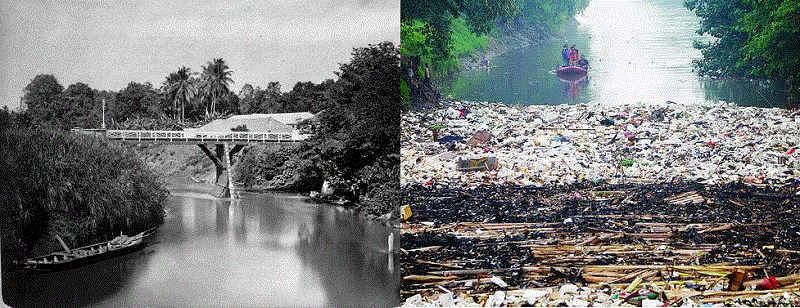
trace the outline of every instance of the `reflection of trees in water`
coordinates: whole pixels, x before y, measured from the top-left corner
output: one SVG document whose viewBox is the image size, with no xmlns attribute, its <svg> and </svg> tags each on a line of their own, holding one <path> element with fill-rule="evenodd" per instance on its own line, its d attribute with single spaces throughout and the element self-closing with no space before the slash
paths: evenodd
<svg viewBox="0 0 800 308">
<path fill-rule="evenodd" d="M 70 307 L 91 305 L 102 301 L 112 296 L 124 288 L 131 280 L 145 270 L 148 256 L 152 248 L 145 248 L 144 250 L 71 270 L 44 274 L 30 273 L 10 268 L 10 260 L 3 259 L 2 277 L 3 301 L 8 305 L 15 307 Z"/>
<path fill-rule="evenodd" d="M 377 307 L 386 307 L 397 306 L 400 302 L 399 290 L 400 284 L 399 273 L 388 273 L 388 254 L 371 244 L 380 240 L 385 243 L 387 239 L 376 232 L 370 232 L 359 219 L 348 213 L 338 211 L 333 208 L 321 206 L 314 215 L 312 227 L 301 227 L 300 230 L 308 230 L 307 239 L 299 241 L 296 248 L 303 262 L 312 265 L 318 272 L 325 287 L 330 306 Z"/>
</svg>

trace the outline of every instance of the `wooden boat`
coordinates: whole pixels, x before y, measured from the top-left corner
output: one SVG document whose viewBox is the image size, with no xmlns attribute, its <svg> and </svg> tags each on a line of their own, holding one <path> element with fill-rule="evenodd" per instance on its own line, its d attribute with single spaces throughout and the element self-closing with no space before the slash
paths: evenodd
<svg viewBox="0 0 800 308">
<path fill-rule="evenodd" d="M 563 66 L 556 69 L 556 74 L 559 75 L 585 75 L 587 74 L 587 70 L 581 67 L 577 66 Z"/>
<path fill-rule="evenodd" d="M 73 249 L 68 249 L 59 236 L 59 240 L 65 247 L 65 251 L 53 253 L 47 255 L 30 258 L 23 261 L 13 261 L 17 266 L 23 269 L 40 272 L 45 272 L 60 271 L 80 267 L 108 259 L 137 251 L 149 246 L 156 227 L 152 228 L 133 236 L 121 235 L 109 241 L 94 244 Z"/>
<path fill-rule="evenodd" d="M 457 165 L 457 170 L 464 172 L 475 171 L 488 170 L 492 170 L 497 169 L 498 165 L 498 161 L 496 157 L 482 157 L 484 158 L 470 159 L 463 159 L 459 158 Z"/>
</svg>

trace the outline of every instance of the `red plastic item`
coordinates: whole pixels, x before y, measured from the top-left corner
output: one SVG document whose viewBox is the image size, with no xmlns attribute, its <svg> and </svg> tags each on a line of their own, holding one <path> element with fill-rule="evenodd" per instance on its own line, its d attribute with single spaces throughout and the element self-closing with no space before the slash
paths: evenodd
<svg viewBox="0 0 800 308">
<path fill-rule="evenodd" d="M 763 282 L 757 285 L 757 290 L 772 290 L 777 288 L 778 286 L 778 282 L 776 277 L 773 276 L 769 276 L 771 277 L 764 278 Z"/>
<path fill-rule="evenodd" d="M 795 147 L 794 147 L 790 149 L 783 154 L 785 155 L 790 155 L 795 153 L 797 148 Z"/>
<path fill-rule="evenodd" d="M 715 147 L 717 145 L 716 142 L 712 141 L 708 141 L 704 144 L 706 144 L 706 146 L 711 147 Z"/>
</svg>

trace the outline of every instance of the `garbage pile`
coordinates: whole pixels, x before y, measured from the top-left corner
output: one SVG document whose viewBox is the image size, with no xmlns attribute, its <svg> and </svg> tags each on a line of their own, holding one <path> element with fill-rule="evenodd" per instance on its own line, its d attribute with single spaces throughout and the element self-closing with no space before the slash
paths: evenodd
<svg viewBox="0 0 800 308">
<path fill-rule="evenodd" d="M 800 220 L 796 218 L 800 205 L 800 181 L 768 186 L 739 182 L 712 185 L 695 181 L 613 184 L 582 180 L 568 185 L 451 187 L 440 183 L 432 185 L 412 184 L 404 188 L 404 208 L 408 213 L 402 226 L 401 265 L 403 306 L 635 306 L 639 307 L 682 306 L 800 306 Z"/>
<path fill-rule="evenodd" d="M 585 179 L 596 182 L 621 183 L 631 182 L 648 183 L 668 181 L 679 178 L 710 184 L 735 181 L 767 185 L 785 184 L 800 179 L 800 112 L 776 108 L 741 107 L 727 103 L 681 105 L 668 102 L 662 104 L 609 106 L 598 104 L 543 106 L 511 106 L 497 103 L 455 102 L 434 110 L 413 111 L 403 115 L 401 139 L 402 143 L 401 184 L 418 183 L 429 185 L 436 183 L 452 186 L 501 185 L 539 186 L 574 183 Z M 459 169 L 459 162 L 488 158 L 497 158 L 498 168 Z"/>
</svg>

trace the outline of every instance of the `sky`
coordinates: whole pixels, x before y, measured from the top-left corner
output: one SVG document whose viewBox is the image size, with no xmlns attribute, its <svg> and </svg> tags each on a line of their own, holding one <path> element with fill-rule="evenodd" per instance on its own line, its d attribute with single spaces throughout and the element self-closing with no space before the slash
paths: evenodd
<svg viewBox="0 0 800 308">
<path fill-rule="evenodd" d="M 270 81 L 279 81 L 283 92 L 289 91 L 299 81 L 319 82 L 335 76 L 340 64 L 349 62 L 353 48 L 389 41 L 399 45 L 400 13 L 400 0 L 324 0 L 318 1 L 296 0 L 272 1 L 110 1 L 81 0 L 63 1 L 0 1 L 0 52 L 2 69 L 0 73 L 0 102 L 16 111 L 26 87 L 37 74 L 53 74 L 64 88 L 77 82 L 87 83 L 92 89 L 118 91 L 131 82 L 150 83 L 159 88 L 169 74 L 184 66 L 201 73 L 203 65 L 215 58 L 222 58 L 233 72 L 231 89 L 237 93 L 245 83 L 265 88 Z"/>
</svg>

